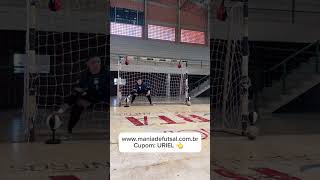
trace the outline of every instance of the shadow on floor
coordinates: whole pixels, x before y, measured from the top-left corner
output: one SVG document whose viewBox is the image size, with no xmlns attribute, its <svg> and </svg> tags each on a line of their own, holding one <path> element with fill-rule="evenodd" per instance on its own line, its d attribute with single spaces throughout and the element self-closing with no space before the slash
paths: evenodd
<svg viewBox="0 0 320 180">
<path fill-rule="evenodd" d="M 294 113 L 288 114 L 278 114 L 274 113 L 274 114 L 263 117 L 262 118 L 259 123 L 259 125 L 261 129 L 261 133 L 264 134 L 270 135 L 271 134 L 319 134 L 320 132 L 320 114 L 301 113 L 295 114 Z"/>
</svg>

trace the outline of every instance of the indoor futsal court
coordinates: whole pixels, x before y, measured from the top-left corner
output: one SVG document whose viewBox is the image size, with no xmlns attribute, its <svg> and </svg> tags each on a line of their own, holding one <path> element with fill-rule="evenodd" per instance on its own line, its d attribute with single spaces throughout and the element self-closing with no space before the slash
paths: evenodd
<svg viewBox="0 0 320 180">
<path fill-rule="evenodd" d="M 139 106 L 127 108 L 122 107 L 120 108 L 116 107 L 111 109 L 111 143 L 110 148 L 112 169 L 111 167 L 111 179 L 124 179 L 128 178 L 133 179 L 186 179 L 184 178 L 193 179 L 200 178 L 205 179 L 209 179 L 210 163 L 208 159 L 210 156 L 209 117 L 209 108 L 208 104 L 196 104 L 189 107 L 182 105 L 154 105 L 154 109 L 149 109 L 149 106 Z M 193 131 L 202 133 L 202 149 L 201 153 L 121 153 L 118 150 L 118 132 L 191 132 Z M 197 169 L 197 173 L 192 172 L 194 168 Z M 140 175 L 144 173 L 144 177 Z M 134 161 L 135 163 L 130 163 Z"/>
<path fill-rule="evenodd" d="M 210 82 L 209 78 L 210 68 L 209 58 L 211 53 L 208 44 L 208 11 L 207 7 L 189 2 L 185 2 L 185 7 L 180 10 L 181 17 L 176 17 L 176 1 L 150 2 L 147 7 L 150 13 L 148 19 L 138 19 L 138 24 L 149 23 L 147 28 L 149 41 L 145 41 L 138 26 L 130 26 L 135 30 L 127 31 L 121 28 L 120 19 L 116 14 L 120 7 L 131 7 L 144 5 L 138 2 L 113 0 L 111 6 L 116 16 L 111 23 L 115 28 L 111 29 L 111 33 L 137 37 L 130 39 L 118 36 L 112 36 L 110 42 L 111 75 L 115 82 L 115 86 L 112 98 L 112 106 L 110 112 L 110 178 L 115 180 L 130 179 L 134 180 L 151 179 L 210 179 L 210 103 L 209 94 Z M 119 153 L 118 135 L 122 132 L 199 132 L 202 136 L 202 153 Z M 139 88 L 135 91 L 139 78 L 142 82 L 142 90 L 146 86 L 146 91 L 150 91 L 150 101 L 144 93 L 139 94 Z M 181 19 L 181 32 L 177 32 L 174 27 L 176 18 Z M 169 15 L 166 19 L 162 19 L 158 14 L 162 11 Z M 169 26 L 156 25 L 151 22 L 161 21 Z M 193 173 L 193 169 L 197 169 L 197 173 Z M 182 43 L 173 43 L 178 40 Z"/>
<path fill-rule="evenodd" d="M 186 180 L 320 180 L 320 115 L 319 111 L 320 55 L 320 3 L 314 0 L 249 1 L 245 0 L 29 0 L 0 0 L 0 80 L 2 84 L 0 88 L 0 180 Z M 121 133 L 197 133 L 201 135 L 201 152 L 121 152 Z M 180 142 L 174 146 L 183 148 Z"/>
</svg>

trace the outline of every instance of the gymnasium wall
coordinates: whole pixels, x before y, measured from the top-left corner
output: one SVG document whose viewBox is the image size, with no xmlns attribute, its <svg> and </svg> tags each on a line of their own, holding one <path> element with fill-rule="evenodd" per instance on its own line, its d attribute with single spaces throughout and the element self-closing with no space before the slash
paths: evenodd
<svg viewBox="0 0 320 180">
<path fill-rule="evenodd" d="M 291 0 L 266 1 L 262 0 L 249 1 L 249 36 L 250 40 L 259 41 L 272 41 L 295 42 L 311 42 L 316 39 L 320 39 L 320 23 L 318 23 L 320 18 L 320 2 L 316 0 L 296 0 L 296 3 L 294 21 L 292 21 L 292 17 L 291 8 L 292 10 Z M 26 20 L 25 1 L 17 0 L 2 0 L 0 3 L 0 21 L 5 23 L 0 23 L 0 29 L 22 30 L 26 28 Z M 79 27 L 74 26 L 68 28 L 72 28 L 85 31 L 88 23 L 92 25 L 95 21 L 91 16 L 84 15 L 80 13 L 76 13 L 72 16 L 81 16 L 81 18 L 76 18 L 83 22 L 83 25 Z M 212 22 L 212 27 L 210 28 L 215 30 L 210 32 L 218 34 L 226 30 L 223 28 L 219 28 L 219 24 L 216 22 Z M 175 5 L 169 0 L 162 0 L 157 2 L 164 2 L 167 4 L 162 7 Z M 153 19 L 154 15 L 149 14 L 155 23 L 160 21 L 160 20 L 156 18 Z M 66 22 L 60 21 L 63 24 L 71 24 L 67 22 L 75 19 L 71 18 Z M 175 19 L 160 19 L 164 21 L 172 22 Z M 165 17 L 162 12 L 158 17 L 158 18 Z M 123 0 L 117 0 L 120 4 Z M 106 15 L 104 12 L 99 15 Z M 74 2 L 76 0 L 70 0 L 70 2 Z M 140 2 L 139 8 L 142 7 Z M 10 21 L 8 21 L 8 17 L 10 17 Z M 93 25 L 95 27 L 98 25 Z"/>
<path fill-rule="evenodd" d="M 148 24 L 161 25 L 167 26 L 176 27 L 177 23 L 177 0 L 148 0 L 147 5 L 147 12 L 146 16 Z M 183 7 L 181 11 L 181 27 L 184 28 L 193 29 L 191 30 L 207 31 L 207 14 L 208 16 L 207 10 L 189 2 L 187 2 Z M 139 10 L 144 11 L 144 0 L 135 0 L 137 1 L 129 0 L 111 0 L 109 4 L 113 7 L 119 7 L 123 8 Z"/>
<path fill-rule="evenodd" d="M 281 0 L 273 1 L 257 0 L 249 1 L 249 39 L 252 41 L 267 41 L 290 42 L 313 42 L 318 39 L 320 39 L 320 1 L 316 0 L 295 0 L 296 4 L 295 3 L 294 11 L 292 11 L 292 0 Z M 211 36 L 218 36 L 222 33 L 226 31 L 226 27 L 220 24 L 224 23 L 219 22 L 212 20 L 210 29 L 215 29 L 211 32 Z M 214 10 L 213 12 L 212 17 L 216 16 Z M 216 9 L 213 5 L 212 9 Z"/>
<path fill-rule="evenodd" d="M 136 55 L 140 56 L 159 57 L 163 57 L 181 59 L 196 60 L 209 61 L 209 47 L 200 45 L 184 44 L 177 44 L 173 42 L 166 42 L 155 40 L 144 40 L 136 38 L 125 37 L 119 36 L 111 36 L 110 43 L 111 43 L 110 50 L 111 53 L 122 54 Z"/>
<path fill-rule="evenodd" d="M 106 33 L 108 26 L 107 20 L 109 12 L 106 1 L 95 0 L 87 1 L 89 3 L 82 4 L 77 2 L 83 2 L 80 0 L 76 0 L 64 1 L 63 8 L 60 12 L 52 12 L 48 10 L 48 5 L 47 0 L 42 0 L 37 11 L 37 29 L 45 31 L 77 32 L 94 33 Z M 11 30 L 26 30 L 27 22 L 26 1 L 18 0 L 4 0 L 0 2 L 0 22 L 6 22 L 0 24 L 0 29 Z"/>
</svg>

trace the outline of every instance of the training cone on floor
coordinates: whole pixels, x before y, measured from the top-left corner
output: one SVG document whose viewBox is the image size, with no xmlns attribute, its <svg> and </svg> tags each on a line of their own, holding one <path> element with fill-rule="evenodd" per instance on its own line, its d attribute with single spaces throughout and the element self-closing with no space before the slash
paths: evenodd
<svg viewBox="0 0 320 180">
<path fill-rule="evenodd" d="M 61 126 L 61 122 L 60 118 L 58 114 L 50 114 L 47 118 L 47 126 L 48 126 L 52 133 L 51 135 L 51 139 L 48 140 L 44 143 L 49 144 L 60 144 L 61 142 L 61 140 L 56 138 L 56 130 Z"/>
<path fill-rule="evenodd" d="M 130 98 L 128 97 L 127 96 L 124 100 L 124 107 L 130 107 Z"/>
</svg>

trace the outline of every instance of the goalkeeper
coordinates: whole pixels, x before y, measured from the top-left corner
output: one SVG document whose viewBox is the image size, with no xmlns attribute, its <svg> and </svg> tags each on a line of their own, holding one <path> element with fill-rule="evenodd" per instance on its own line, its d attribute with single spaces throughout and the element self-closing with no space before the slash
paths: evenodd
<svg viewBox="0 0 320 180">
<path fill-rule="evenodd" d="M 153 105 L 151 98 L 151 88 L 143 81 L 141 80 L 143 79 L 138 79 L 140 80 L 137 80 L 135 87 L 134 87 L 129 96 L 129 99 L 131 95 L 132 96 L 131 100 L 131 104 L 133 103 L 137 95 L 145 95 L 147 98 L 151 106 L 152 105 Z"/>
<path fill-rule="evenodd" d="M 107 86 L 109 82 L 106 71 L 101 68 L 101 62 L 100 58 L 96 56 L 89 57 L 86 63 L 87 65 L 87 70 L 82 73 L 77 87 L 74 90 L 72 94 L 68 97 L 66 102 L 60 108 L 57 113 L 64 113 L 67 109 L 71 108 L 70 117 L 68 124 L 68 134 L 65 140 L 71 138 L 72 132 L 73 129 L 79 120 L 82 112 L 87 108 L 93 104 L 104 101 L 105 103 L 107 100 Z"/>
</svg>

